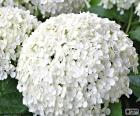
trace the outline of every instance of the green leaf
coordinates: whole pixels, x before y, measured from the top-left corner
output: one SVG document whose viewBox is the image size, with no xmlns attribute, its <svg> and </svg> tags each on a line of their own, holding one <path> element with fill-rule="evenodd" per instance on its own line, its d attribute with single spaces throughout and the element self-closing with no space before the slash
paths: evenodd
<svg viewBox="0 0 140 116">
<path fill-rule="evenodd" d="M 137 26 L 135 29 L 129 32 L 130 38 L 135 40 L 140 41 L 140 26 Z"/>
<path fill-rule="evenodd" d="M 130 80 L 130 87 L 132 90 L 135 96 L 137 96 L 139 99 L 140 95 L 140 75 L 131 75 L 129 76 Z"/>
<path fill-rule="evenodd" d="M 123 15 L 120 15 L 120 12 L 118 11 L 117 10 L 115 7 L 111 9 L 105 9 L 101 6 L 90 6 L 92 7 L 88 9 L 90 12 L 95 13 L 102 17 L 110 18 L 110 19 L 125 23 L 126 25 L 128 22 L 128 21 L 130 14 L 130 10 L 126 11 L 125 12 Z"/>
<path fill-rule="evenodd" d="M 0 81 L 0 114 L 7 113 L 7 114 L 12 113 L 24 113 L 28 111 L 27 107 L 22 104 L 22 97 L 21 92 L 20 94 L 16 88 L 17 84 L 17 80 L 10 78 L 7 79 L 2 81 Z"/>
<path fill-rule="evenodd" d="M 140 97 L 139 97 L 136 102 L 140 102 Z"/>
<path fill-rule="evenodd" d="M 90 3 L 91 6 L 97 6 L 100 2 L 102 0 L 91 0 Z"/>
<path fill-rule="evenodd" d="M 133 39 L 133 44 L 136 49 L 136 53 L 137 52 L 139 56 L 138 55 L 139 59 L 140 59 L 140 41 L 134 40 Z M 140 72 L 140 65 L 138 67 L 139 69 L 139 74 Z M 140 64 L 140 60 L 139 61 L 139 65 Z"/>
<path fill-rule="evenodd" d="M 130 75 L 129 78 L 131 83 L 135 85 L 140 87 L 140 75 Z"/>
<path fill-rule="evenodd" d="M 114 103 L 109 105 L 111 112 L 110 116 L 122 116 L 122 107 L 121 103 Z"/>
</svg>

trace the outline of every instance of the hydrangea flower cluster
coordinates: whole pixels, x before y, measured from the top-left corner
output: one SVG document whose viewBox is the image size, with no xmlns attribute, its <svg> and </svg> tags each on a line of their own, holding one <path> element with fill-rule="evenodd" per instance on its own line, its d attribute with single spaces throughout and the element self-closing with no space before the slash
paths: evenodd
<svg viewBox="0 0 140 116">
<path fill-rule="evenodd" d="M 31 33 L 38 25 L 39 24 L 37 20 L 34 16 L 30 15 L 31 14 L 27 11 L 24 11 L 17 8 L 6 7 L 0 8 L 0 80 L 6 79 L 9 74 L 11 77 L 15 77 L 16 76 L 15 69 L 15 62 L 17 62 L 17 58 L 19 57 L 20 50 L 20 46 L 25 39 L 28 38 L 28 37 Z"/>
<path fill-rule="evenodd" d="M 33 112 L 42 116 L 87 116 L 104 116 L 110 113 L 109 109 L 107 109 L 107 104 L 110 102 L 116 102 L 123 95 L 129 96 L 132 92 L 129 86 L 129 79 L 126 75 L 131 71 L 137 72 L 138 60 L 135 48 L 133 46 L 133 42 L 129 39 L 125 33 L 120 30 L 120 26 L 113 21 L 109 21 L 108 19 L 104 18 L 100 18 L 96 15 L 92 13 L 88 13 L 74 14 L 63 14 L 56 17 L 53 17 L 47 20 L 39 26 L 33 34 L 24 42 L 17 69 L 18 89 L 23 95 L 23 103 L 29 107 L 29 111 Z M 102 103 L 106 103 L 103 109 L 101 106 Z"/>
<path fill-rule="evenodd" d="M 140 1 L 138 0 L 101 0 L 100 5 L 104 5 L 102 6 L 106 9 L 109 9 L 113 7 L 115 4 L 117 7 L 118 11 L 122 11 L 119 13 L 123 14 L 124 10 L 128 10 L 134 3 L 135 8 L 135 12 L 140 18 Z"/>
<path fill-rule="evenodd" d="M 127 10 L 128 9 L 132 6 L 133 2 L 134 4 L 136 0 L 101 0 L 100 4 L 103 5 L 104 8 L 108 9 L 109 7 L 109 9 L 113 7 L 115 5 L 116 5 L 118 10 L 120 11 L 121 10 L 123 14 L 123 9 Z"/>
<path fill-rule="evenodd" d="M 81 9 L 87 5 L 89 5 L 89 0 L 24 0 L 20 1 L 12 0 L 2 0 L 0 3 L 6 6 L 8 5 L 12 6 L 16 6 L 23 7 L 24 4 L 24 8 L 25 6 L 27 10 L 28 8 L 32 13 L 36 10 L 39 9 L 42 14 L 44 17 L 47 16 L 52 16 L 57 15 L 63 13 L 80 12 Z"/>
<path fill-rule="evenodd" d="M 45 16 L 49 14 L 50 15 L 57 15 L 63 13 L 68 13 L 75 12 L 75 13 L 80 11 L 87 3 L 88 5 L 88 0 L 51 0 L 45 1 L 47 0 L 40 0 L 42 1 L 38 0 L 31 0 L 31 1 L 36 7 L 37 5 L 43 15 Z"/>
</svg>

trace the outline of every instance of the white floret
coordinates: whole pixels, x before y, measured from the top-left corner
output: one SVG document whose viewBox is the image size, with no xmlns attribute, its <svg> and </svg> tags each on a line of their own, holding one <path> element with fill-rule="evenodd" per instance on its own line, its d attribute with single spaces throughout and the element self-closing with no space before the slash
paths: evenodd
<svg viewBox="0 0 140 116">
<path fill-rule="evenodd" d="M 0 80 L 6 79 L 10 74 L 11 77 L 15 77 L 16 76 L 15 67 L 17 62 L 18 56 L 19 58 L 20 48 L 22 43 L 30 34 L 33 30 L 37 27 L 38 23 L 37 19 L 33 16 L 27 11 L 24 11 L 17 8 L 5 7 L 1 8 L 0 9 Z"/>
<path fill-rule="evenodd" d="M 75 116 L 95 116 L 106 115 L 105 113 L 101 114 L 101 104 L 104 104 L 106 102 L 116 102 L 123 95 L 127 95 L 131 94 L 131 90 L 129 88 L 129 80 L 127 75 L 131 70 L 135 72 L 137 71 L 138 59 L 135 48 L 133 46 L 133 42 L 129 39 L 125 33 L 120 30 L 120 26 L 114 22 L 107 19 L 103 19 L 94 14 L 90 13 L 83 13 L 79 14 L 63 14 L 59 16 L 46 20 L 46 22 L 40 25 L 32 35 L 24 42 L 22 50 L 17 69 L 18 73 L 16 78 L 18 79 L 18 84 L 17 88 L 23 95 L 23 103 L 28 106 L 30 111 L 36 114 L 40 114 L 42 116 L 68 116 L 66 115 Z M 108 108 L 105 112 L 109 113 Z"/>
</svg>

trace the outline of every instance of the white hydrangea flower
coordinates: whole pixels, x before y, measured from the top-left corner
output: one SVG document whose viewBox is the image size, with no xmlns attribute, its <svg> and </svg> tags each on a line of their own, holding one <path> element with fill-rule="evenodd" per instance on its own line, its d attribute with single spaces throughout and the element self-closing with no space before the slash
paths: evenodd
<svg viewBox="0 0 140 116">
<path fill-rule="evenodd" d="M 109 9 L 113 7 L 115 5 L 116 5 L 118 10 L 122 12 L 120 13 L 123 14 L 123 10 L 128 10 L 132 5 L 132 4 L 136 2 L 138 0 L 101 0 L 100 5 L 103 5 L 104 8 Z"/>
<path fill-rule="evenodd" d="M 79 12 L 87 3 L 88 5 L 88 1 L 90 0 L 46 0 L 48 1 L 44 0 L 31 0 L 32 3 L 36 6 L 38 6 L 42 14 L 46 16 L 46 15 L 50 14 L 51 15 L 57 15 L 63 13 Z"/>
<path fill-rule="evenodd" d="M 16 76 L 15 69 L 15 64 L 19 56 L 20 50 L 20 46 L 25 39 L 28 38 L 28 37 L 32 31 L 33 30 L 37 27 L 38 23 L 37 19 L 33 16 L 27 11 L 24 11 L 20 9 L 16 8 L 6 7 L 2 7 L 4 8 L 0 8 L 0 80 L 6 79 L 9 74 L 11 77 L 15 77 Z"/>
<path fill-rule="evenodd" d="M 88 7 L 89 5 L 89 0 L 24 0 L 20 1 L 12 0 L 2 0 L 0 3 L 4 5 L 16 6 L 23 7 L 23 5 L 33 13 L 38 8 L 41 12 L 44 17 L 46 16 L 50 16 L 51 14 L 51 16 L 56 15 L 63 13 L 80 12 L 83 7 L 87 5 Z"/>
<path fill-rule="evenodd" d="M 117 6 L 117 10 L 120 11 L 121 14 L 123 14 L 125 9 L 126 10 L 128 10 L 133 4 L 135 7 L 135 13 L 138 14 L 136 15 L 140 17 L 140 1 L 138 0 L 101 0 L 100 5 L 102 5 L 105 9 L 109 9 L 113 7 L 115 4 Z"/>
<path fill-rule="evenodd" d="M 31 0 L 0 0 L 0 6 L 3 7 L 7 6 L 10 7 L 8 6 L 13 7 L 17 7 L 24 10 L 30 10 L 30 11 L 33 15 L 34 11 L 38 8 L 37 7 L 33 7 L 30 1 Z"/>
<path fill-rule="evenodd" d="M 83 13 L 79 14 L 64 14 L 48 19 L 45 23 L 41 24 L 31 36 L 24 42 L 22 50 L 17 69 L 18 73 L 16 78 L 18 79 L 18 84 L 17 88 L 23 95 L 23 103 L 28 106 L 30 111 L 43 116 L 68 116 L 66 115 L 75 116 L 99 116 L 101 112 L 101 104 L 107 102 L 114 102 L 118 100 L 120 96 L 124 94 L 128 96 L 131 94 L 131 90 L 129 88 L 129 80 L 127 75 L 131 70 L 135 72 L 137 71 L 138 59 L 135 48 L 133 46 L 133 42 L 129 39 L 125 33 L 120 30 L 120 26 L 114 22 L 107 19 L 103 19 L 94 14 L 90 13 Z M 109 109 L 102 114 L 105 116 L 105 112 L 109 113 Z"/>
</svg>

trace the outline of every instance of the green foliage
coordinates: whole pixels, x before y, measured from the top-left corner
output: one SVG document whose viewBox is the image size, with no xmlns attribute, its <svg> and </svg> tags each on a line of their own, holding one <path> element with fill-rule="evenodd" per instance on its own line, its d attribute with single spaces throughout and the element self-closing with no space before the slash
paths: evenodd
<svg viewBox="0 0 140 116">
<path fill-rule="evenodd" d="M 130 87 L 133 91 L 134 95 L 138 97 L 138 101 L 137 99 L 138 102 L 140 99 L 140 75 L 131 75 L 133 76 L 129 76 L 130 80 Z"/>
<path fill-rule="evenodd" d="M 16 113 L 24 113 L 28 111 L 27 107 L 25 107 L 22 103 L 22 97 L 21 92 L 20 94 L 16 88 L 17 84 L 17 81 L 15 79 L 9 78 L 3 81 L 0 81 L 0 115 L 5 113 L 9 114 Z"/>
<path fill-rule="evenodd" d="M 113 103 L 115 104 L 110 104 L 110 108 L 111 112 L 110 116 L 123 116 L 122 113 L 122 107 L 121 103 Z"/>
<path fill-rule="evenodd" d="M 130 38 L 134 39 L 140 42 L 140 26 L 137 26 L 135 29 L 129 32 Z"/>
</svg>

